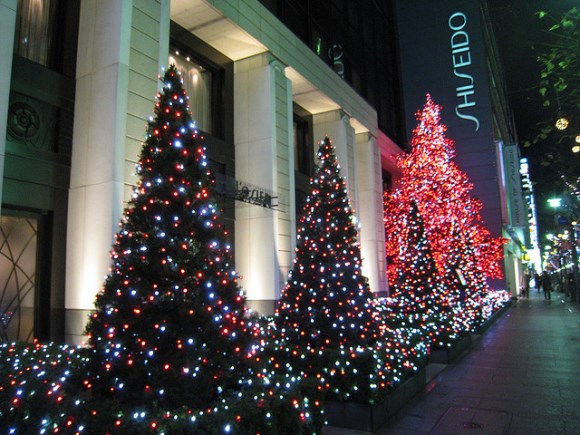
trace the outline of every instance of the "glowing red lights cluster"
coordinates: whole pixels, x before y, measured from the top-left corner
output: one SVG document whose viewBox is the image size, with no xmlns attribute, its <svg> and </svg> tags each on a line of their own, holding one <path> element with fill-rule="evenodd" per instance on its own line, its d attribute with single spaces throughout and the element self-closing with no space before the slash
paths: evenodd
<svg viewBox="0 0 580 435">
<path fill-rule="evenodd" d="M 441 346 L 446 346 L 460 335 L 471 332 L 484 318 L 486 294 L 494 294 L 485 279 L 501 276 L 504 238 L 493 238 L 481 221 L 480 212 L 482 204 L 469 194 L 473 188 L 466 175 L 453 162 L 454 153 L 453 142 L 445 136 L 446 126 L 441 123 L 440 108 L 428 94 L 426 104 L 417 115 L 418 124 L 413 133 L 410 153 L 399 156 L 397 163 L 402 175 L 393 191 L 385 193 L 384 212 L 389 283 L 396 291 L 395 303 L 404 306 L 403 310 L 427 315 L 432 326 L 426 327 L 433 342 Z M 421 222 L 418 228 L 418 216 Z"/>
</svg>

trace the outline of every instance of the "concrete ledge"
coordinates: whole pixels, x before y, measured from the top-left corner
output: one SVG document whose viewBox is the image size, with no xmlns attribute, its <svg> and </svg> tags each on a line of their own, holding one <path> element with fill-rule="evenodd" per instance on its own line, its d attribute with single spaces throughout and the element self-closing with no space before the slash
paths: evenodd
<svg viewBox="0 0 580 435">
<path fill-rule="evenodd" d="M 457 342 L 448 348 L 433 348 L 430 353 L 428 359 L 429 363 L 449 364 L 453 362 L 458 359 L 460 355 L 464 352 L 471 346 L 472 342 L 472 335 L 467 335 Z"/>
<path fill-rule="evenodd" d="M 369 404 L 350 402 L 346 402 L 326 401 L 324 408 L 325 414 L 328 426 L 338 428 L 362 431 L 375 431 L 386 424 L 388 420 L 402 408 L 406 403 L 426 386 L 426 368 L 423 368 L 412 376 L 408 378 L 400 384 L 384 398 L 375 404 Z"/>
<path fill-rule="evenodd" d="M 510 308 L 512 304 L 512 300 L 510 299 L 504 306 L 494 313 L 484 322 L 477 328 L 477 333 L 481 334 L 482 333 L 486 331 L 497 319 L 504 315 L 506 311 Z"/>
</svg>

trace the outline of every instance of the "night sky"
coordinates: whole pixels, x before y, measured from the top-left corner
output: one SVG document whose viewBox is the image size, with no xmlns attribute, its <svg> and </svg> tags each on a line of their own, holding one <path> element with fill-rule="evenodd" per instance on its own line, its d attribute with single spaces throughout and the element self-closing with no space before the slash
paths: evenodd
<svg viewBox="0 0 580 435">
<path fill-rule="evenodd" d="M 516 128 L 520 144 L 534 137 L 538 128 L 537 123 L 553 119 L 553 113 L 543 108 L 539 93 L 540 69 L 536 61 L 538 54 L 546 48 L 547 29 L 552 21 L 545 19 L 541 20 L 534 14 L 539 11 L 547 11 L 558 20 L 562 13 L 578 5 L 578 0 L 489 0 L 488 2 L 502 62 L 511 106 L 514 114 Z M 540 163 L 550 145 L 546 144 L 522 148 L 522 155 L 529 158 L 531 165 L 531 175 L 534 186 L 540 219 L 539 226 L 540 232 L 549 231 L 554 224 L 553 210 L 548 209 L 546 205 L 547 198 L 559 195 L 560 188 L 556 184 L 558 177 L 557 168 L 544 166 Z M 579 155 L 570 153 L 572 158 L 580 159 Z"/>
</svg>

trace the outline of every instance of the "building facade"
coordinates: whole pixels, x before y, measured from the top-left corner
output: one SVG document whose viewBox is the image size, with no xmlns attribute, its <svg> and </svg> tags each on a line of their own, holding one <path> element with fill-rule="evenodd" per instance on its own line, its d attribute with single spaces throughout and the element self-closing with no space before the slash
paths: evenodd
<svg viewBox="0 0 580 435">
<path fill-rule="evenodd" d="M 119 220 L 137 181 L 134 172 L 148 118 L 152 116 L 159 75 L 169 63 L 175 63 L 182 72 L 194 119 L 205 137 L 208 155 L 222 189 L 218 201 L 235 248 L 235 261 L 250 307 L 264 313 L 272 312 L 293 261 L 297 218 L 315 162 L 316 143 L 328 135 L 333 141 L 359 222 L 365 273 L 374 292 L 387 293 L 382 216 L 383 178 L 397 177 L 393 157 L 402 150 L 394 143 L 397 130 L 397 74 L 375 81 L 370 89 L 360 76 L 395 66 L 394 50 L 373 61 L 371 51 L 359 58 L 356 47 L 346 46 L 350 34 L 359 30 L 362 22 L 332 33 L 327 22 L 317 27 L 308 26 L 301 38 L 280 21 L 291 20 L 287 10 L 277 18 L 277 2 L 189 0 L 70 0 L 2 0 L 2 31 L 3 43 L 2 62 L 0 88 L 2 129 L 8 132 L 0 144 L 2 192 L 2 232 L 7 274 L 2 309 L 7 317 L 5 332 L 13 339 L 53 339 L 76 343 L 82 342 L 84 325 L 110 265 L 109 253 Z M 253 193 L 240 202 L 226 193 L 232 185 Z M 366 35 L 366 39 L 384 38 L 395 51 L 395 41 L 377 23 L 374 28 L 381 36 Z M 309 6 L 306 16 L 314 23 L 321 15 Z M 376 6 L 383 16 L 393 19 L 386 4 Z M 365 58 L 364 72 L 356 62 Z M 269 199 L 255 201 L 251 195 Z"/>
<path fill-rule="evenodd" d="M 360 226 L 363 270 L 374 293 L 387 294 L 382 193 L 399 175 L 394 160 L 404 147 L 405 129 L 402 93 L 408 114 L 423 106 L 410 89 L 424 80 L 423 74 L 411 72 L 403 55 L 403 86 L 399 69 L 396 16 L 393 1 L 356 2 L 335 0 L 0 0 L 1 37 L 0 58 L 0 132 L 0 179 L 1 203 L 0 332 L 10 339 L 82 342 L 85 323 L 111 263 L 109 254 L 121 215 L 137 182 L 135 170 L 148 119 L 152 116 L 160 75 L 169 62 L 176 64 L 183 76 L 194 120 L 204 136 L 208 155 L 218 182 L 218 202 L 234 246 L 235 263 L 250 307 L 262 313 L 272 313 L 293 262 L 297 220 L 315 162 L 316 144 L 327 135 L 332 139 Z M 493 185 L 492 198 L 480 198 L 495 208 L 484 216 L 494 235 L 508 233 L 509 217 L 496 153 L 498 137 L 490 124 L 484 127 L 493 175 L 489 180 L 467 170 L 474 182 Z M 455 107 L 455 101 L 433 95 L 438 103 Z M 451 126 L 450 135 L 459 142 L 466 137 Z M 399 11 L 399 28 L 407 29 L 409 25 Z M 420 44 L 403 31 L 400 38 Z M 407 116 L 409 129 L 416 123 Z M 491 219 L 495 212 L 504 222 Z M 481 81 L 476 85 L 494 89 Z"/>
</svg>

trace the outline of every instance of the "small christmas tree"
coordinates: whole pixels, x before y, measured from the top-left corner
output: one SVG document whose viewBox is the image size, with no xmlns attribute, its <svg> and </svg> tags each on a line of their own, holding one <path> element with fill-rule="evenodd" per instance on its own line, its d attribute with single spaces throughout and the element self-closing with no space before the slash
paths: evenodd
<svg viewBox="0 0 580 435">
<path fill-rule="evenodd" d="M 393 297 L 397 298 L 404 314 L 412 316 L 424 324 L 426 314 L 428 310 L 428 300 L 430 299 L 437 273 L 431 253 L 430 247 L 424 233 L 424 224 L 414 201 L 411 201 L 410 210 L 403 229 L 407 232 L 403 238 L 404 244 L 400 244 L 398 257 L 400 266 L 397 270 L 397 279 L 394 287 L 395 293 Z"/>
<path fill-rule="evenodd" d="M 410 210 L 405 223 L 402 227 L 406 233 L 403 237 L 403 243 L 399 247 L 399 267 L 397 271 L 397 279 L 393 287 L 394 293 L 391 298 L 396 302 L 399 312 L 410 326 L 424 331 L 427 336 L 428 326 L 431 322 L 430 315 L 433 311 L 432 306 L 434 299 L 433 293 L 436 287 L 437 273 L 428 242 L 424 234 L 424 225 L 415 202 L 411 200 Z"/>
<path fill-rule="evenodd" d="M 230 248 L 225 241 L 225 233 L 218 220 L 218 213 L 212 201 L 214 182 L 209 170 L 204 148 L 189 114 L 186 95 L 176 70 L 172 65 L 163 76 L 164 89 L 157 97 L 154 118 L 149 124 L 138 167 L 139 184 L 121 222 L 112 251 L 112 268 L 96 301 L 96 309 L 88 324 L 89 343 L 95 350 L 95 359 L 91 382 L 94 388 L 113 395 L 122 401 L 141 403 L 152 401 L 171 406 L 203 407 L 215 400 L 221 392 L 234 384 L 245 364 L 248 338 L 244 328 L 244 297 L 237 283 L 231 260 Z"/>
<path fill-rule="evenodd" d="M 376 334 L 368 300 L 372 296 L 366 278 L 362 275 L 360 246 L 357 239 L 357 229 L 353 212 L 350 206 L 345 182 L 342 177 L 330 139 L 326 137 L 317 152 L 321 163 L 311 181 L 311 193 L 308 197 L 299 225 L 295 261 L 277 308 L 276 317 L 277 324 L 287 342 L 300 346 L 324 349 L 345 346 L 366 346 L 375 340 Z"/>
<path fill-rule="evenodd" d="M 394 293 L 386 302 L 393 313 L 393 323 L 399 327 L 405 327 L 418 330 L 422 334 L 426 347 L 437 346 L 444 346 L 456 338 L 453 327 L 454 322 L 453 318 L 454 314 L 448 302 L 448 292 L 441 279 L 435 266 L 429 243 L 425 236 L 423 220 L 414 201 L 411 201 L 408 217 L 401 227 L 401 231 L 406 231 L 403 235 L 398 258 L 400 266 L 397 270 L 397 279 L 393 287 Z"/>
<path fill-rule="evenodd" d="M 482 313 L 484 296 L 489 290 L 484 273 L 479 267 L 477 260 L 477 254 L 469 237 L 470 231 L 463 235 L 457 230 L 453 232 L 455 243 L 451 245 L 448 257 L 451 261 L 447 262 L 444 277 L 444 283 L 455 313 L 454 320 L 456 329 L 461 333 L 470 332 L 483 320 Z M 469 230 L 477 230 L 476 226 Z"/>
</svg>

